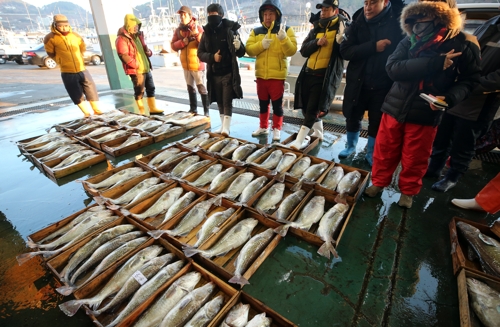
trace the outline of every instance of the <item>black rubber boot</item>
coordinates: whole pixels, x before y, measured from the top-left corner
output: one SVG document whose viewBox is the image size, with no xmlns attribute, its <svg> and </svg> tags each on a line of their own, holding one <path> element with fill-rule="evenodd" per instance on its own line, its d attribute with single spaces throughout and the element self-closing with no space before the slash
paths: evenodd
<svg viewBox="0 0 500 327">
<path fill-rule="evenodd" d="M 209 117 L 209 104 L 210 106 L 208 94 L 201 94 L 201 98 L 204 111 L 204 115 L 208 117 Z"/>
<path fill-rule="evenodd" d="M 431 188 L 435 191 L 441 192 L 445 192 L 456 186 L 457 183 L 459 179 L 462 175 L 463 174 L 455 171 L 454 171 L 450 168 L 444 178 L 437 182 L 433 184 Z"/>
<path fill-rule="evenodd" d="M 444 167 L 446 163 L 446 159 L 442 161 L 443 160 L 430 159 L 428 167 L 426 173 L 423 177 L 430 178 L 439 178 Z"/>
<path fill-rule="evenodd" d="M 196 93 L 189 92 L 189 98 L 190 108 L 189 112 L 197 114 L 197 97 Z"/>
</svg>

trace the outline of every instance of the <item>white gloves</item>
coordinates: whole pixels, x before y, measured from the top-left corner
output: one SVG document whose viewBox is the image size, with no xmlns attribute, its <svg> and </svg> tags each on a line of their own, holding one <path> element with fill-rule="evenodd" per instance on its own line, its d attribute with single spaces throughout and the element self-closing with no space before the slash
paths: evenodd
<svg viewBox="0 0 500 327">
<path fill-rule="evenodd" d="M 277 34 L 277 38 L 281 41 L 285 39 L 287 35 L 284 29 L 280 29 L 278 33 Z"/>
<path fill-rule="evenodd" d="M 270 46 L 272 42 L 272 38 L 271 40 L 268 35 L 267 33 L 266 35 L 262 41 L 262 44 L 263 48 L 267 50 Z"/>
<path fill-rule="evenodd" d="M 241 45 L 241 41 L 239 39 L 239 35 L 235 35 L 234 38 L 233 45 L 235 49 L 235 50 L 239 50 L 239 49 Z"/>
</svg>

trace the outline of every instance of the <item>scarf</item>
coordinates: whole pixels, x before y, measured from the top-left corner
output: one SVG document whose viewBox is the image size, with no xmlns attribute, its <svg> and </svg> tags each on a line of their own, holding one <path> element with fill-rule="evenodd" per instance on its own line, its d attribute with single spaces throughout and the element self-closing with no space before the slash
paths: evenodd
<svg viewBox="0 0 500 327">
<path fill-rule="evenodd" d="M 441 43 L 445 41 L 448 32 L 447 28 L 443 27 L 438 28 L 440 29 L 436 29 L 432 32 L 422 37 L 419 37 L 413 33 L 410 38 L 411 46 L 409 51 L 411 58 L 424 57 L 426 56 L 427 50 L 432 50 L 438 47 Z"/>
</svg>

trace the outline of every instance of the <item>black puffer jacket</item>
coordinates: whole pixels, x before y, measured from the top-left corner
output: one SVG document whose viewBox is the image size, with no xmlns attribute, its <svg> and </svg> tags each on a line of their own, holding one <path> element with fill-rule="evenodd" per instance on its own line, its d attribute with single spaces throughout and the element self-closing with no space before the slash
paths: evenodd
<svg viewBox="0 0 500 327">
<path fill-rule="evenodd" d="M 346 31 L 344 40 L 340 46 L 340 53 L 345 60 L 349 61 L 346 74 L 346 84 L 342 109 L 345 116 L 348 117 L 352 111 L 352 108 L 357 105 L 363 89 L 380 91 L 384 95 L 388 92 L 393 82 L 389 77 L 385 69 L 386 62 L 390 54 L 392 54 L 401 40 L 404 36 L 400 27 L 399 18 L 404 5 L 403 1 L 391 0 L 391 6 L 380 20 L 370 24 L 366 21 L 363 8 L 359 9 L 354 15 L 353 21 Z M 387 38 L 392 43 L 382 52 L 376 52 L 376 42 Z"/>
<path fill-rule="evenodd" d="M 466 35 L 460 32 L 461 18 L 457 9 L 450 9 L 445 2 L 418 2 L 406 6 L 401 17 L 401 23 L 404 30 L 411 36 L 413 24 L 406 24 L 405 19 L 411 16 L 418 15 L 438 18 L 449 31 L 445 40 L 441 43 L 432 56 L 412 58 L 409 53 L 411 42 L 409 36 L 402 40 L 394 52 L 388 59 L 386 67 L 387 73 L 394 83 L 388 94 L 382 107 L 382 111 L 394 117 L 397 121 L 424 125 L 437 126 L 441 120 L 442 112 L 432 110 L 427 102 L 419 97 L 420 92 L 444 97 L 450 108 L 467 97 L 471 91 L 479 83 L 480 73 L 480 63 L 479 48 L 474 43 L 467 39 Z M 445 58 L 444 54 L 452 50 L 463 54 L 453 59 L 454 63 L 448 69 L 443 70 Z M 423 89 L 418 89 L 421 82 L 425 85 Z"/>
</svg>

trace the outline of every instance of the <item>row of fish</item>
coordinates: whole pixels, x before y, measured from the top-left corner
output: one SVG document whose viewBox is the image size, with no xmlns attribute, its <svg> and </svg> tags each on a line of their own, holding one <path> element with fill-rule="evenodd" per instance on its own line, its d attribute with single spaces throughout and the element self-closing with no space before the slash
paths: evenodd
<svg viewBox="0 0 500 327">
<path fill-rule="evenodd" d="M 231 309 L 228 313 L 224 318 L 223 322 L 219 327 L 270 327 L 273 320 L 269 317 L 266 317 L 266 313 L 261 313 L 256 315 L 251 319 L 249 320 L 250 305 L 239 302 L 234 306 Z"/>
<path fill-rule="evenodd" d="M 132 179 L 149 173 L 138 167 L 130 167 L 132 168 L 127 168 L 117 172 L 113 173 L 112 175 L 101 181 L 96 183 L 92 183 L 87 181 L 82 181 L 89 187 L 97 191 L 102 192 L 106 190 L 117 186 L 123 184 Z"/>
</svg>

